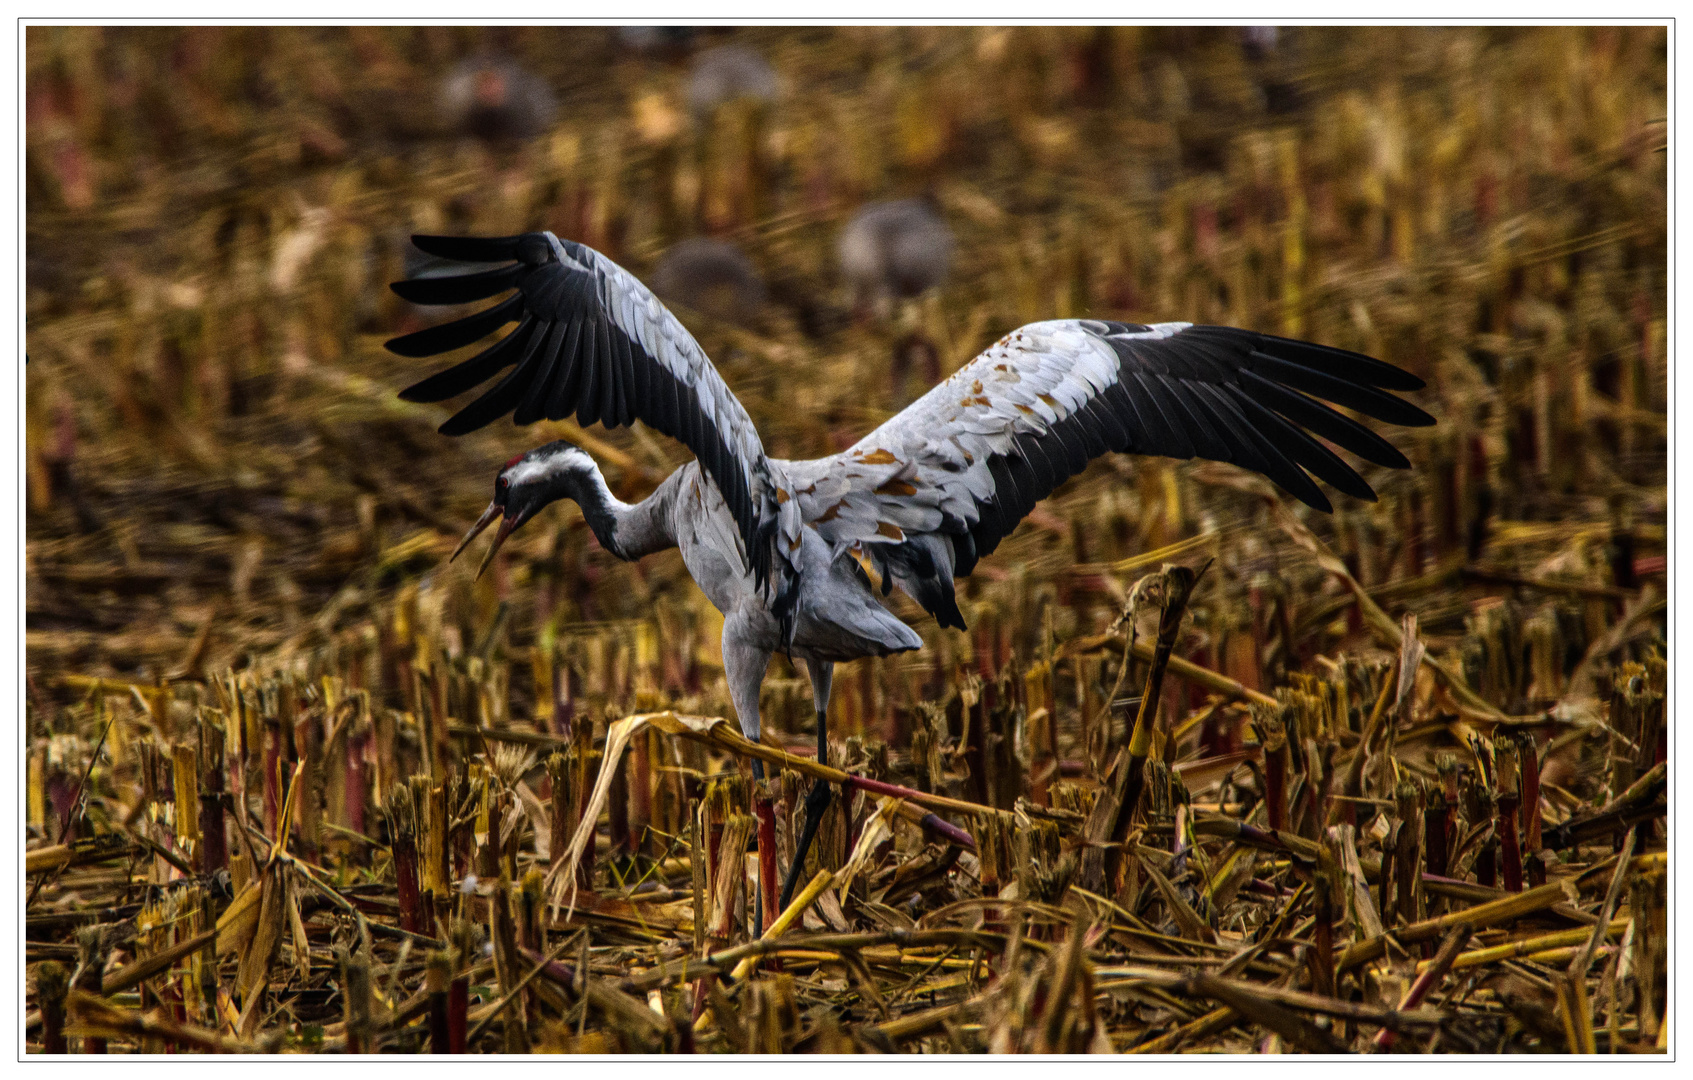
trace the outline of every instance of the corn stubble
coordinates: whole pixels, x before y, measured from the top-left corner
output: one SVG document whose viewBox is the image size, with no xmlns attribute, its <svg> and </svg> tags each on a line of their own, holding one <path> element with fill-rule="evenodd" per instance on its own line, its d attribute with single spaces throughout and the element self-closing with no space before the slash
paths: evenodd
<svg viewBox="0 0 1693 1080">
<path fill-rule="evenodd" d="M 36 1052 L 1661 1052 L 1667 1047 L 1665 34 L 1649 28 L 1291 28 L 1249 47 L 1229 28 L 735 29 L 782 78 L 782 96 L 691 116 L 667 59 L 618 49 L 607 28 L 29 28 L 27 59 L 27 1050 Z M 763 688 L 769 783 L 754 784 L 722 682 L 718 617 L 672 553 L 629 567 L 599 551 L 573 511 L 558 510 L 518 533 L 481 582 L 442 560 L 483 505 L 493 465 L 544 437 L 501 425 L 458 441 L 433 434 L 443 413 L 394 398 L 418 373 L 379 346 L 424 318 L 381 287 L 402 276 L 406 232 L 508 232 L 551 227 L 646 273 L 669 244 L 704 233 L 734 241 L 772 284 L 766 304 L 738 322 L 687 315 L 778 457 L 833 453 L 1021 321 L 1077 315 L 1240 324 L 1362 350 L 1418 372 L 1439 427 L 1398 433 L 1415 472 L 1366 471 L 1381 500 L 1314 516 L 1229 466 L 1151 459 L 1102 461 L 1054 493 L 959 592 L 970 631 L 926 630 L 922 653 L 843 666 L 835 681 L 830 762 L 856 777 L 823 820 L 790 911 L 773 910 L 811 784 L 841 780 L 809 761 L 810 686 L 780 657 Z M 834 233 L 863 200 L 930 193 L 958 238 L 950 280 L 877 324 L 853 319 L 832 275 Z M 434 78 L 490 43 L 542 75 L 564 100 L 551 130 L 524 143 L 483 144 L 436 131 Z M 643 429 L 581 432 L 563 423 L 633 499 L 686 457 Z M 609 725 L 652 717 L 613 747 Z"/>
</svg>

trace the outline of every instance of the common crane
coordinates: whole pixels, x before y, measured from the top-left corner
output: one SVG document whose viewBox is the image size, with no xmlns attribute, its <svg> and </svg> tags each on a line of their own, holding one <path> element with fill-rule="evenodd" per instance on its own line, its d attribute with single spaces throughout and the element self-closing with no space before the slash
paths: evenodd
<svg viewBox="0 0 1693 1080">
<path fill-rule="evenodd" d="M 696 125 L 709 122 L 718 107 L 742 98 L 761 105 L 768 105 L 779 97 L 779 82 L 773 69 L 760 53 L 745 44 L 732 43 L 704 49 L 694 57 L 686 86 L 686 98 Z"/>
<path fill-rule="evenodd" d="M 724 240 L 707 237 L 692 237 L 675 243 L 660 257 L 651 274 L 651 288 L 662 298 L 720 319 L 752 319 L 766 303 L 768 291 L 753 262 L 736 246 Z"/>
<path fill-rule="evenodd" d="M 868 203 L 850 219 L 837 238 L 837 259 L 858 310 L 876 312 L 879 318 L 888 318 L 895 300 L 918 296 L 943 282 L 950 266 L 954 243 L 951 230 L 926 197 Z"/>
<path fill-rule="evenodd" d="M 510 58 L 494 53 L 482 53 L 460 62 L 445 78 L 439 94 L 439 104 L 447 130 L 493 143 L 521 142 L 543 134 L 550 127 L 557 101 L 548 82 Z"/>
<path fill-rule="evenodd" d="M 921 637 L 877 600 L 897 585 L 945 627 L 965 627 L 953 589 L 1050 491 L 1108 451 L 1224 461 L 1258 472 L 1316 510 L 1333 510 L 1314 477 L 1355 498 L 1374 500 L 1374 492 L 1358 473 L 1311 433 L 1379 466 L 1408 468 L 1401 451 L 1324 400 L 1391 424 L 1426 427 L 1435 419 L 1390 392 L 1419 390 L 1424 382 L 1402 369 L 1354 352 L 1239 329 L 1174 322 L 1142 325 L 1092 319 L 1038 321 L 1013 331 L 846 451 L 811 461 L 767 457 L 753 422 L 692 336 L 637 278 L 589 247 L 542 232 L 494 239 L 415 236 L 416 247 L 439 258 L 494 266 L 458 276 L 416 278 L 391 287 L 415 304 L 459 304 L 512 294 L 484 311 L 391 340 L 386 347 L 405 357 L 429 357 L 468 346 L 515 321 L 516 328 L 483 351 L 402 391 L 402 399 L 441 402 L 514 369 L 440 426 L 443 435 L 463 435 L 512 412 L 517 425 L 574 415 L 581 425 L 643 423 L 680 441 L 696 455 L 637 505 L 615 499 L 590 455 L 559 440 L 514 459 L 497 475 L 493 500 L 457 550 L 499 519 L 483 569 L 509 535 L 555 500 L 573 499 L 602 547 L 626 561 L 677 546 L 691 575 L 724 617 L 722 652 L 729 693 L 745 736 L 759 739 L 759 691 L 770 657 L 779 650 L 805 662 L 813 686 L 818 761 L 827 761 L 826 712 L 835 663 L 920 648 Z M 807 798 L 807 817 L 781 892 L 784 908 L 830 794 L 820 782 Z"/>
</svg>

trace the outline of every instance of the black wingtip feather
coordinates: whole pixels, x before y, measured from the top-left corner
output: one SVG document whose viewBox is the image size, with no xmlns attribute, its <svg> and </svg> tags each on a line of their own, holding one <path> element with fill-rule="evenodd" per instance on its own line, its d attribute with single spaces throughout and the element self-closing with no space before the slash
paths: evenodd
<svg viewBox="0 0 1693 1080">
<path fill-rule="evenodd" d="M 1260 335 L 1260 348 L 1264 351 L 1352 382 L 1361 382 L 1384 389 L 1405 392 L 1421 391 L 1426 385 L 1423 380 L 1410 372 L 1364 354 L 1329 346 L 1271 335 Z"/>
<path fill-rule="evenodd" d="M 513 370 L 496 385 L 457 413 L 438 429 L 443 435 L 458 436 L 480 429 L 512 411 L 518 404 L 539 363 L 540 353 L 536 344 L 545 335 L 534 333 L 525 348 L 523 358 Z"/>
<path fill-rule="evenodd" d="M 936 619 L 938 625 L 942 628 L 968 629 L 957 603 L 952 589 L 937 587 L 924 591 L 931 594 L 929 609 Z"/>
<path fill-rule="evenodd" d="M 470 389 L 498 373 L 518 358 L 518 351 L 525 343 L 533 327 L 533 322 L 526 320 L 511 333 L 489 348 L 465 361 L 439 372 L 412 385 L 399 393 L 400 399 L 422 403 L 434 403 L 453 397 Z"/>
<path fill-rule="evenodd" d="M 1223 388 L 1234 403 L 1249 419 L 1261 434 L 1268 438 L 1297 464 L 1345 494 L 1370 502 L 1376 501 L 1375 493 L 1362 477 L 1330 450 L 1281 416 L 1263 405 L 1235 384 Z"/>
<path fill-rule="evenodd" d="M 1266 406 L 1274 409 L 1292 422 L 1298 424 L 1373 463 L 1390 468 L 1408 468 L 1411 464 L 1398 449 L 1375 432 L 1323 403 L 1249 370 L 1242 370 L 1244 386 Z"/>
<path fill-rule="evenodd" d="M 1162 388 L 1167 391 L 1170 399 L 1187 417 L 1186 434 L 1193 445 L 1196 456 L 1212 460 L 1225 461 L 1229 459 L 1229 450 L 1198 411 L 1200 407 L 1194 399 L 1197 383 L 1180 379 L 1154 379 L 1149 381 L 1162 383 Z"/>
<path fill-rule="evenodd" d="M 515 265 L 478 273 L 414 278 L 389 284 L 392 292 L 409 302 L 421 305 L 435 305 L 467 303 L 489 298 L 516 286 L 524 267 Z"/>
<path fill-rule="evenodd" d="M 1318 510 L 1332 513 L 1332 505 L 1306 473 L 1287 459 L 1280 449 L 1266 439 L 1234 405 L 1210 384 L 1196 383 L 1195 401 L 1212 416 L 1216 434 L 1231 447 L 1234 463 L 1265 476 L 1290 494 Z"/>
<path fill-rule="evenodd" d="M 522 316 L 523 297 L 517 294 L 485 311 L 389 340 L 384 347 L 395 354 L 411 358 L 423 358 L 451 351 L 473 343 Z"/>
<path fill-rule="evenodd" d="M 581 363 L 582 320 L 574 319 L 569 322 L 563 341 L 559 346 L 560 361 L 549 392 L 545 409 L 547 419 L 556 421 L 566 418 L 574 408 L 575 394 Z M 565 326 L 562 322 L 554 326 Z"/>
<path fill-rule="evenodd" d="M 518 259 L 519 244 L 527 234 L 493 238 L 484 238 L 413 234 L 411 243 L 420 251 L 440 258 L 469 262 L 502 262 Z"/>
<path fill-rule="evenodd" d="M 1435 420 L 1422 410 L 1388 393 L 1294 361 L 1255 350 L 1250 356 L 1259 373 L 1294 388 L 1363 413 L 1383 422 L 1406 426 L 1431 426 Z"/>
<path fill-rule="evenodd" d="M 1148 433 L 1148 443 L 1158 454 L 1184 460 L 1192 458 L 1196 451 L 1179 422 L 1179 417 L 1168 414 L 1156 388 L 1157 377 L 1136 372 L 1127 380 L 1120 383 Z"/>
<path fill-rule="evenodd" d="M 535 329 L 519 366 L 528 366 L 530 371 L 513 415 L 514 425 L 525 426 L 543 417 L 546 399 L 555 368 L 561 362 L 559 344 L 563 327 L 559 324 L 542 324 Z M 534 365 L 527 364 L 532 354 L 536 357 Z"/>
</svg>

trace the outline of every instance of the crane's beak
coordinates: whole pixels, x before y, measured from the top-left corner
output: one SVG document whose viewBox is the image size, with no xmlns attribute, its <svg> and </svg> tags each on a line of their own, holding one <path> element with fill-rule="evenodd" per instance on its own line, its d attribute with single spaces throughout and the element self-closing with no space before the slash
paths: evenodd
<svg viewBox="0 0 1693 1080">
<path fill-rule="evenodd" d="M 449 562 L 456 560 L 459 554 L 503 512 L 504 508 L 497 502 L 491 502 L 489 506 L 464 537 L 449 558 Z M 478 580 L 486 570 L 494 556 L 515 527 L 515 518 L 504 517 L 494 539 L 476 575 Z"/>
<path fill-rule="evenodd" d="M 491 502 L 489 506 L 459 543 L 450 557 L 449 562 L 455 561 L 469 543 L 483 531 L 502 511 L 502 507 L 496 502 Z"/>
<path fill-rule="evenodd" d="M 515 527 L 516 521 L 511 517 L 503 517 L 495 536 L 476 574 L 477 581 L 490 565 L 498 551 Z"/>
</svg>

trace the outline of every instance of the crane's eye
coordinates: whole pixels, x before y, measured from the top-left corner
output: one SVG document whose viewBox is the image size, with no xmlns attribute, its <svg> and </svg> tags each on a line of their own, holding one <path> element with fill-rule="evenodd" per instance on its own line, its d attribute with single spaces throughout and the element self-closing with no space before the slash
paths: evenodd
<svg viewBox="0 0 1693 1080">
<path fill-rule="evenodd" d="M 497 488 L 503 491 L 509 487 L 509 479 L 503 475 L 497 478 Z"/>
</svg>

